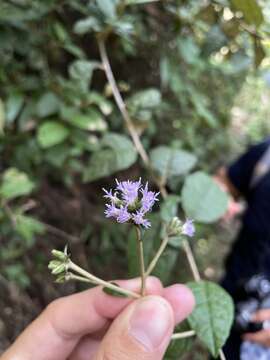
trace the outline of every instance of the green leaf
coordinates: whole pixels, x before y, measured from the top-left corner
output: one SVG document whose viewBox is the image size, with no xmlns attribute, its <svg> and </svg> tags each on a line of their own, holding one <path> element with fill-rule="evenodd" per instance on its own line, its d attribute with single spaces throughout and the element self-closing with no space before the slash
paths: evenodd
<svg viewBox="0 0 270 360">
<path fill-rule="evenodd" d="M 160 146 L 151 150 L 150 155 L 153 167 L 164 179 L 170 178 L 176 175 L 183 175 L 189 172 L 195 165 L 197 161 L 196 157 L 193 154 L 186 151 L 172 148 L 165 146 Z"/>
<path fill-rule="evenodd" d="M 44 225 L 37 220 L 32 217 L 23 215 L 17 215 L 16 218 L 16 230 L 18 234 L 22 236 L 25 240 L 27 244 L 27 246 L 32 246 L 34 243 L 34 238 L 35 234 L 42 234 L 46 231 Z"/>
<path fill-rule="evenodd" d="M 16 198 L 16 197 L 30 194 L 31 192 L 34 188 L 34 183 L 28 178 L 27 174 L 24 173 L 15 168 L 10 168 L 4 172 L 2 180 L 0 187 L 0 197 L 4 198 L 6 200 L 10 200 Z"/>
<path fill-rule="evenodd" d="M 137 109 L 152 109 L 156 107 L 160 104 L 161 99 L 161 95 L 159 90 L 154 88 L 150 88 L 150 89 L 143 90 L 138 92 L 133 95 L 128 99 L 128 103 L 129 107 Z"/>
<path fill-rule="evenodd" d="M 232 5 L 235 10 L 240 11 L 242 12 L 245 20 L 248 24 L 254 25 L 258 28 L 262 23 L 264 19 L 263 15 L 262 10 L 257 1 L 255 0 L 230 0 Z"/>
<path fill-rule="evenodd" d="M 38 116 L 42 118 L 50 116 L 58 112 L 60 105 L 60 100 L 54 93 L 48 92 L 41 96 L 41 97 L 37 103 L 36 106 L 36 112 Z"/>
<path fill-rule="evenodd" d="M 88 86 L 90 82 L 91 84 L 92 75 L 94 70 L 100 67 L 100 63 L 96 61 L 78 60 L 76 60 L 70 65 L 69 70 L 69 74 L 71 78 L 80 82 L 84 85 L 83 86 L 87 85 Z"/>
<path fill-rule="evenodd" d="M 217 184 L 210 176 L 202 172 L 197 172 L 185 178 L 185 182 L 182 191 L 182 205 L 185 212 L 188 217 L 200 222 L 206 223 L 210 223 L 215 221 L 224 215 L 227 209 L 228 203 L 228 196 Z"/>
<path fill-rule="evenodd" d="M 119 1 L 120 0 L 96 0 L 98 6 L 104 16 L 112 19 L 116 17 L 116 8 Z"/>
<path fill-rule="evenodd" d="M 9 123 L 13 122 L 15 120 L 19 113 L 22 108 L 24 100 L 23 95 L 19 93 L 12 93 L 8 98 L 6 104 L 6 121 Z"/>
<path fill-rule="evenodd" d="M 5 110 L 3 101 L 0 98 L 0 135 L 4 133 L 5 117 Z"/>
<path fill-rule="evenodd" d="M 128 296 L 122 293 L 108 287 L 103 287 L 102 289 L 104 293 L 105 293 L 112 296 L 116 297 L 127 298 Z M 113 282 L 112 283 L 112 284 L 118 287 L 120 287 L 117 283 Z"/>
<path fill-rule="evenodd" d="M 69 123 L 83 130 L 96 131 L 105 131 L 107 128 L 107 124 L 99 112 L 93 109 L 88 109 L 87 113 L 85 114 L 80 114 L 72 115 L 67 119 Z"/>
<path fill-rule="evenodd" d="M 99 22 L 95 17 L 91 16 L 84 19 L 80 20 L 76 22 L 73 31 L 74 29 L 74 33 L 81 35 L 85 34 L 89 32 L 93 31 L 97 32 L 101 30 L 101 26 Z"/>
<path fill-rule="evenodd" d="M 93 181 L 103 177 L 108 176 L 120 170 L 128 168 L 136 161 L 137 157 L 137 153 L 131 141 L 125 136 L 113 133 L 108 133 L 102 138 L 101 145 L 102 149 L 94 153 L 91 158 L 89 165 L 85 170 L 83 175 L 83 179 L 85 182 L 89 181 Z"/>
<path fill-rule="evenodd" d="M 42 148 L 48 148 L 63 142 L 69 135 L 69 129 L 67 128 L 62 124 L 58 122 L 54 121 L 48 121 L 44 123 L 38 128 L 37 139 L 39 143 Z"/>
<path fill-rule="evenodd" d="M 199 282 L 192 282 L 188 284 L 194 295 L 196 300 L 196 306 L 191 315 L 189 316 L 188 321 L 191 327 L 200 339 L 209 350 L 214 357 L 217 357 L 220 349 L 221 349 L 229 335 L 233 320 L 234 312 L 234 308 L 232 299 L 226 291 L 218 285 L 214 283 L 206 281 L 201 281 Z"/>
</svg>

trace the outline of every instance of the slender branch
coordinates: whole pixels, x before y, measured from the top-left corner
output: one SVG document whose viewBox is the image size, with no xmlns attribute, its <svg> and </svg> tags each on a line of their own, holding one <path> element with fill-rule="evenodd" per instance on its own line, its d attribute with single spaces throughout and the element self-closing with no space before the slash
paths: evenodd
<svg viewBox="0 0 270 360">
<path fill-rule="evenodd" d="M 189 330 L 191 331 L 187 331 L 179 333 L 174 333 L 171 338 L 173 340 L 186 338 L 195 336 L 196 334 L 194 330 Z"/>
<path fill-rule="evenodd" d="M 138 253 L 140 265 L 141 284 L 141 296 L 144 296 L 145 294 L 145 284 L 146 278 L 144 260 L 143 242 L 142 239 L 141 232 L 138 226 L 136 226 L 137 242 Z"/>
<path fill-rule="evenodd" d="M 67 270 L 71 270 L 78 273 L 79 274 L 88 279 L 94 284 L 99 285 L 101 285 L 123 294 L 129 297 L 138 298 L 142 297 L 140 295 L 134 292 L 115 285 L 107 281 L 105 281 L 91 274 L 74 263 L 70 260 L 67 264 Z"/>
<path fill-rule="evenodd" d="M 165 249 L 168 243 L 169 239 L 168 235 L 166 235 L 163 239 L 159 248 L 157 252 L 152 260 L 149 265 L 146 271 L 145 275 L 146 277 L 150 275 L 155 267 L 158 261 Z"/>
<path fill-rule="evenodd" d="M 112 90 L 115 100 L 122 115 L 126 124 L 128 130 L 136 148 L 142 159 L 147 166 L 149 163 L 149 158 L 139 138 L 139 136 L 127 111 L 126 107 L 116 83 L 110 64 L 107 53 L 104 41 L 103 39 L 99 38 L 98 43 L 100 54 L 103 65 L 107 78 Z"/>
<path fill-rule="evenodd" d="M 190 267 L 195 281 L 200 281 L 201 279 L 199 271 L 194 257 L 193 253 L 189 244 L 187 240 L 183 240 L 183 244 L 182 242 L 183 248 L 187 257 L 188 262 Z"/>
</svg>

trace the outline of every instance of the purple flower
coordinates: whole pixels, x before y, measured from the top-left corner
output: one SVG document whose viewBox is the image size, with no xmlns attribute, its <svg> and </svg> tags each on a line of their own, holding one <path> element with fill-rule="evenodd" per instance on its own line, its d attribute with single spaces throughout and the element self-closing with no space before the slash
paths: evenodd
<svg viewBox="0 0 270 360">
<path fill-rule="evenodd" d="M 117 185 L 117 189 L 122 192 L 123 199 L 125 200 L 127 205 L 133 204 L 138 197 L 138 192 L 141 186 L 141 179 L 138 180 L 140 181 L 134 182 L 133 182 L 129 180 L 121 182 L 118 182 L 118 180 L 116 180 Z"/>
<path fill-rule="evenodd" d="M 193 220 L 189 219 L 188 218 L 184 224 L 183 223 L 182 230 L 182 234 L 185 235 L 190 236 L 188 237 L 193 237 L 195 232 L 195 227 L 193 223 Z"/>
<path fill-rule="evenodd" d="M 115 218 L 117 222 L 122 223 L 130 221 L 137 225 L 140 225 L 148 229 L 151 225 L 150 221 L 145 218 L 145 214 L 151 210 L 155 202 L 158 201 L 158 194 L 152 191 L 148 191 L 148 182 L 143 189 L 140 178 L 139 180 L 134 182 L 129 180 L 120 182 L 116 179 L 116 191 L 103 189 L 105 193 L 104 197 L 110 201 L 110 203 L 106 204 L 106 208 L 105 213 L 106 217 L 110 217 Z"/>
<path fill-rule="evenodd" d="M 152 227 L 151 226 L 151 225 L 150 221 L 144 218 L 145 213 L 141 210 L 139 210 L 134 214 L 133 213 L 132 218 L 135 224 L 137 225 L 141 225 L 145 227 L 146 228 Z"/>
<path fill-rule="evenodd" d="M 148 184 L 147 182 L 144 189 L 141 189 L 141 192 L 143 196 L 141 200 L 142 208 L 143 211 L 146 212 L 151 211 L 152 208 L 155 202 L 158 201 L 158 197 L 159 193 L 156 193 L 152 191 L 148 191 Z"/>
<path fill-rule="evenodd" d="M 126 222 L 131 219 L 131 214 L 128 212 L 127 207 L 123 207 L 123 205 L 119 210 L 117 218 L 116 217 L 117 222 L 122 223 Z"/>
<path fill-rule="evenodd" d="M 107 209 L 106 207 L 105 214 L 107 218 L 108 218 L 112 217 L 116 219 L 118 217 L 119 213 L 119 209 L 113 204 L 106 204 Z"/>
</svg>

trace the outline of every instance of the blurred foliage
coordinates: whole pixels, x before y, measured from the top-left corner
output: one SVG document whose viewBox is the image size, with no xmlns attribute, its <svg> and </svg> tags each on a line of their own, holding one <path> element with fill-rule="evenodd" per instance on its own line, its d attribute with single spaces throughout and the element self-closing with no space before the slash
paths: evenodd
<svg viewBox="0 0 270 360">
<path fill-rule="evenodd" d="M 87 251 L 88 243 L 96 255 L 90 263 L 97 267 L 108 263 L 115 253 L 125 253 L 127 234 L 130 242 L 127 251 L 132 274 L 134 236 L 127 228 L 117 229 L 101 216 L 97 220 L 94 215 L 102 213 L 103 202 L 100 184 L 110 184 L 114 177 L 140 177 L 151 178 L 151 174 L 141 163 L 113 98 L 112 88 L 108 85 L 100 57 L 97 40 L 104 39 L 117 83 L 135 127 L 153 163 L 153 171 L 172 194 L 162 206 L 160 216 L 153 214 L 156 218 L 149 241 L 145 243 L 148 259 L 159 243 L 164 223 L 182 209 L 179 205 L 182 196 L 184 210 L 198 221 L 204 223 L 213 222 L 221 216 L 226 207 L 226 200 L 207 174 L 199 172 L 189 175 L 192 170 L 211 172 L 226 155 L 229 144 L 230 111 L 248 73 L 268 63 L 270 24 L 270 9 L 267 1 L 245 0 L 176 0 L 172 1 L 114 0 L 79 1 L 75 0 L 3 0 L 0 4 L 0 193 L 0 239 L 4 246 L 0 255 L 4 276 L 24 287 L 30 286 L 29 276 L 24 268 L 24 256 L 37 242 L 46 239 L 48 215 L 39 210 L 40 195 L 49 184 L 51 188 L 65 189 L 75 196 L 88 186 L 95 210 L 78 234 Z M 166 282 L 174 271 L 181 242 L 175 239 L 161 260 L 157 273 Z M 118 265 L 123 266 L 123 260 L 118 256 Z"/>
</svg>

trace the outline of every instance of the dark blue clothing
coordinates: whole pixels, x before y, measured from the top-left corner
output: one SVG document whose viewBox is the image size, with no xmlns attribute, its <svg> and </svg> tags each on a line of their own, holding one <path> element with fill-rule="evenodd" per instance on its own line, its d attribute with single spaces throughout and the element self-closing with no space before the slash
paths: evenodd
<svg viewBox="0 0 270 360">
<path fill-rule="evenodd" d="M 234 297 L 236 289 L 241 282 L 256 274 L 263 273 L 270 276 L 270 171 L 265 175 L 254 188 L 250 187 L 251 180 L 253 175 L 254 168 L 267 149 L 270 144 L 270 138 L 261 143 L 252 147 L 234 163 L 228 169 L 228 176 L 231 182 L 247 201 L 247 209 L 243 215 L 241 229 L 226 262 L 226 273 L 221 285 Z M 237 334 L 232 333 L 224 349 L 227 359 L 234 360 L 239 360 L 239 348 L 241 341 Z"/>
<path fill-rule="evenodd" d="M 270 145 L 270 138 L 263 142 L 250 148 L 247 152 L 228 168 L 228 176 L 231 182 L 247 201 L 247 209 L 243 215 L 241 230 L 228 258 L 226 265 L 226 275 L 224 281 L 224 285 L 230 293 L 233 293 L 238 282 L 261 272 L 270 275 L 270 172 L 268 172 L 254 188 L 250 188 L 250 184 L 254 169 L 259 160 Z"/>
</svg>

